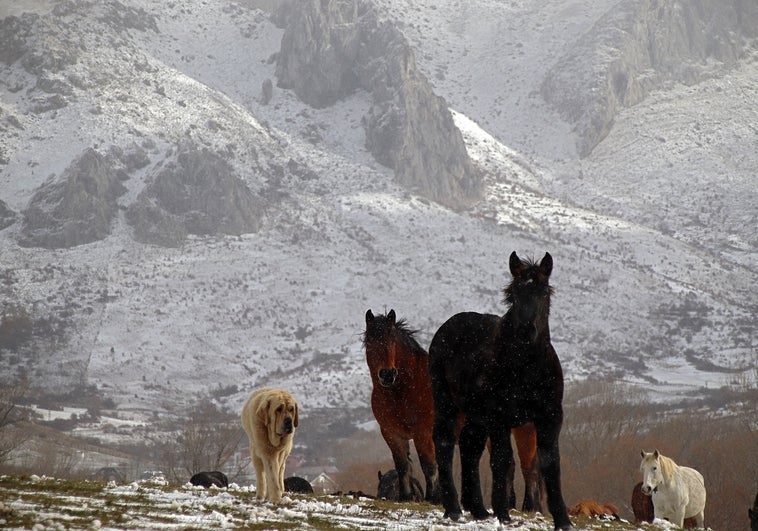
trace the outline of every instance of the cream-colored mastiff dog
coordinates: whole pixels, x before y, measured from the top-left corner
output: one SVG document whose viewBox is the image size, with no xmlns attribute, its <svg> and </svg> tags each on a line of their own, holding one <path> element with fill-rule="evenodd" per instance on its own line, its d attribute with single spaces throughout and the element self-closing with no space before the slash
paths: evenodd
<svg viewBox="0 0 758 531">
<path fill-rule="evenodd" d="M 251 395 L 243 409 L 241 417 L 242 425 L 249 439 L 251 459 L 256 473 L 256 498 L 267 499 L 274 503 L 280 503 L 284 489 L 285 462 L 292 449 L 295 429 L 298 425 L 298 406 L 294 397 L 288 392 L 280 389 L 264 388 L 256 391 Z"/>
</svg>

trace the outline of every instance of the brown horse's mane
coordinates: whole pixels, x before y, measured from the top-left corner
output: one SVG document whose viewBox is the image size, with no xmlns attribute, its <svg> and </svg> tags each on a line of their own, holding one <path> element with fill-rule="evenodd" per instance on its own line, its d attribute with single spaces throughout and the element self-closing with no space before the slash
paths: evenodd
<svg viewBox="0 0 758 531">
<path fill-rule="evenodd" d="M 405 318 L 395 321 L 395 326 L 396 334 L 401 344 L 415 355 L 427 355 L 426 351 L 418 342 L 415 336 L 420 331 L 410 328 Z M 362 340 L 365 347 L 370 340 L 380 340 L 388 334 L 387 318 L 383 315 L 378 315 L 375 320 L 371 334 L 368 329 L 364 332 Z"/>
</svg>

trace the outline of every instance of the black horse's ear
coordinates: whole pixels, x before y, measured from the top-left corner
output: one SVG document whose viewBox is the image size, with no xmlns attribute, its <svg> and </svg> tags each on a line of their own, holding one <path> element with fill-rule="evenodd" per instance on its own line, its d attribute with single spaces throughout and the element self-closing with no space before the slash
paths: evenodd
<svg viewBox="0 0 758 531">
<path fill-rule="evenodd" d="M 365 315 L 366 324 L 368 325 L 374 321 L 374 316 L 371 310 L 372 309 L 368 309 Z"/>
<path fill-rule="evenodd" d="M 396 322 L 396 315 L 394 309 L 391 309 L 387 315 L 387 319 L 388 319 L 390 325 L 394 325 Z"/>
<path fill-rule="evenodd" d="M 513 251 L 510 256 L 509 261 L 509 265 L 510 271 L 513 276 L 516 276 L 522 267 L 522 262 L 515 251 Z"/>
<path fill-rule="evenodd" d="M 540 263 L 540 269 L 543 274 L 547 277 L 549 277 L 552 271 L 553 265 L 553 261 L 552 257 L 549 252 L 546 252 L 545 255 Z"/>
</svg>

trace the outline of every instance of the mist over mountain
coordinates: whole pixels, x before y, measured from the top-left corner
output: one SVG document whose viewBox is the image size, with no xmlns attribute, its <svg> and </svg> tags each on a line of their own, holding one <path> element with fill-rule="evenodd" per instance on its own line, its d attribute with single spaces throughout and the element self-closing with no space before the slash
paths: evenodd
<svg viewBox="0 0 758 531">
<path fill-rule="evenodd" d="M 568 379 L 599 378 L 639 384 L 654 397 L 683 396 L 737 377 L 755 377 L 758 196 L 754 184 L 758 158 L 758 8 L 751 0 L 552 2 L 450 2 L 387 0 L 168 2 L 15 1 L 0 8 L 0 378 L 6 382 L 27 374 L 33 386 L 60 394 L 88 387 L 125 409 L 173 411 L 206 394 L 236 411 L 252 389 L 268 384 L 289 388 L 310 410 L 366 408 L 371 387 L 361 345 L 365 312 L 394 310 L 415 329 L 424 347 L 447 317 L 464 310 L 502 313 L 509 252 L 539 258 L 548 250 L 555 260 L 551 334 Z"/>
</svg>

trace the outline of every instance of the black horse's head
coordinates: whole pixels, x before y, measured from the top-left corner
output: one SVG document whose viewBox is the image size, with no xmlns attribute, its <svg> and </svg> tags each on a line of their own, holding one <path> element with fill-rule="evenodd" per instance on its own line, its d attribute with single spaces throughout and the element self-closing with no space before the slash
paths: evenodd
<svg viewBox="0 0 758 531">
<path fill-rule="evenodd" d="M 533 332 L 535 337 L 547 328 L 552 290 L 549 281 L 553 266 L 553 261 L 551 256 L 547 251 L 540 262 L 520 259 L 514 250 L 510 256 L 509 263 L 510 271 L 513 277 L 511 282 L 504 290 L 504 302 L 511 306 L 510 312 L 516 326 L 525 328 Z"/>
</svg>

